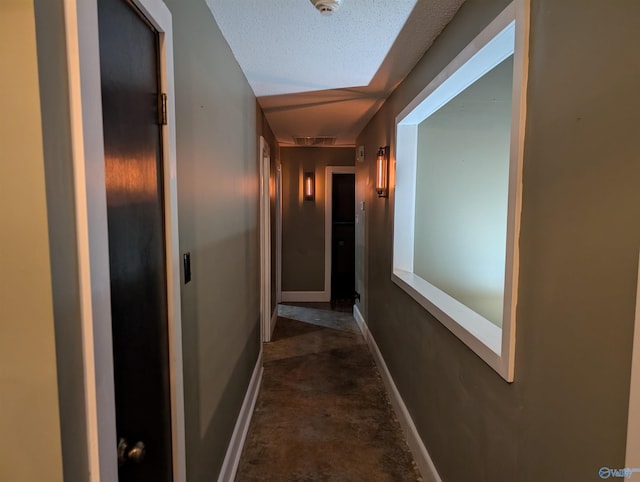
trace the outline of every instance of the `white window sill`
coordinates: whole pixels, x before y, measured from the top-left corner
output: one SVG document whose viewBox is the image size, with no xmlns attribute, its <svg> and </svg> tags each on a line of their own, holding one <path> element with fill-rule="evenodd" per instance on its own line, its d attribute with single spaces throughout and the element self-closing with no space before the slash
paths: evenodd
<svg viewBox="0 0 640 482">
<path fill-rule="evenodd" d="M 502 350 L 502 329 L 422 278 L 411 272 L 395 269 L 392 275 L 392 280 L 435 317 L 482 358 L 492 366 L 500 365 L 500 358 Z"/>
</svg>

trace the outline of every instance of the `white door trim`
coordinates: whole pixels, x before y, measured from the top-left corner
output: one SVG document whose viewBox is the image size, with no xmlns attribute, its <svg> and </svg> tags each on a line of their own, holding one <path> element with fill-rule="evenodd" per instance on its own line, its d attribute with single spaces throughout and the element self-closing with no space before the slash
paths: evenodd
<svg viewBox="0 0 640 482">
<path fill-rule="evenodd" d="M 115 405 L 111 324 L 110 289 L 106 200 L 97 13 L 97 0 L 64 0 L 74 176 L 79 265 L 88 449 L 91 482 L 117 480 Z M 173 462 L 174 481 L 186 482 L 180 290 L 180 263 L 178 240 L 175 116 L 172 21 L 170 12 L 161 0 L 132 0 L 160 33 L 160 50 L 161 88 L 168 96 L 168 124 L 163 130 L 167 283 Z"/>
<path fill-rule="evenodd" d="M 276 187 L 276 302 L 278 303 L 282 302 L 282 167 L 279 159 L 277 164 Z"/>
<path fill-rule="evenodd" d="M 65 0 L 64 4 L 72 152 L 74 169 L 74 181 L 77 233 L 85 388 L 85 406 L 87 422 L 88 460 L 91 482 L 117 480 L 117 461 L 113 446 L 116 440 L 110 301 L 110 291 L 106 199 L 99 64 L 97 5 L 95 1 Z"/>
<path fill-rule="evenodd" d="M 260 231 L 261 287 L 260 291 L 261 295 L 261 337 L 263 342 L 269 342 L 271 339 L 272 328 L 271 291 L 271 237 L 270 214 L 270 148 L 264 137 L 260 135 L 260 157 L 259 161 L 260 171 Z"/>
<path fill-rule="evenodd" d="M 332 272 L 331 268 L 332 260 L 332 198 L 333 174 L 340 173 L 355 174 L 356 170 L 355 166 L 327 166 L 325 170 L 325 264 L 324 287 L 325 297 L 329 298 L 324 301 L 330 301 L 331 297 L 331 278 Z"/>
</svg>

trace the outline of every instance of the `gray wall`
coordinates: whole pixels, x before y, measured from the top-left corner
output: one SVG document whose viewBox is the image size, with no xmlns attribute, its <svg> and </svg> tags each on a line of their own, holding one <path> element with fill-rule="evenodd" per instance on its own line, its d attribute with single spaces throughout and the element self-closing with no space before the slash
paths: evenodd
<svg viewBox="0 0 640 482">
<path fill-rule="evenodd" d="M 282 147 L 280 151 L 281 155 L 283 187 L 282 254 L 282 291 L 324 291 L 325 247 L 325 170 L 327 166 L 353 166 L 355 161 L 355 149 L 351 148 Z M 304 201 L 301 186 L 303 172 L 315 172 L 316 201 Z"/>
<path fill-rule="evenodd" d="M 255 97 L 209 10 L 203 0 L 165 0 L 173 15 L 176 98 L 178 198 L 181 252 L 191 252 L 193 280 L 182 288 L 182 305 L 187 471 L 188 480 L 196 482 L 216 480 L 260 349 L 259 310 L 259 205 L 257 113 Z"/>
<path fill-rule="evenodd" d="M 361 309 L 427 448 L 444 480 L 448 482 L 536 480 L 596 481 L 600 466 L 624 467 L 624 459 L 640 225 L 640 173 L 637 113 L 640 109 L 640 65 L 629 52 L 640 42 L 640 4 L 635 0 L 604 2 L 597 0 L 532 0 L 529 86 L 523 181 L 523 195 L 515 379 L 510 385 L 390 280 L 393 220 L 390 200 L 378 199 L 370 186 L 360 189 L 367 203 L 367 221 L 360 247 L 364 244 L 366 303 Z M 509 2 L 498 0 L 467 0 L 456 17 L 364 130 L 357 142 L 372 154 L 378 145 L 393 144 L 395 115 Z M 365 165 L 358 165 L 358 182 L 367 184 L 374 178 L 375 156 L 368 154 Z"/>
<path fill-rule="evenodd" d="M 0 103 L 3 109 L 0 126 L 0 255 L 0 481 L 22 482 L 42 480 L 63 481 L 61 431 L 58 398 L 60 389 L 57 378 L 55 317 L 49 247 L 50 239 L 48 227 L 45 158 L 43 119 L 40 110 L 40 90 L 38 72 L 38 57 L 34 2 L 14 0 L 0 3 L 0 57 L 3 67 L 0 79 Z"/>
</svg>

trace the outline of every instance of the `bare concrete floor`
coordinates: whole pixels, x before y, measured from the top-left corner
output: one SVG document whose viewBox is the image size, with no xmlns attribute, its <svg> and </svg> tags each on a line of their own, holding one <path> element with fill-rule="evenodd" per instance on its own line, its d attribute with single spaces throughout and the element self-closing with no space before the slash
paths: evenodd
<svg viewBox="0 0 640 482">
<path fill-rule="evenodd" d="M 235 481 L 421 481 L 397 420 L 389 403 L 380 377 L 368 349 L 351 315 L 316 305 L 297 310 L 281 306 L 273 342 L 265 345 L 263 381 Z"/>
</svg>

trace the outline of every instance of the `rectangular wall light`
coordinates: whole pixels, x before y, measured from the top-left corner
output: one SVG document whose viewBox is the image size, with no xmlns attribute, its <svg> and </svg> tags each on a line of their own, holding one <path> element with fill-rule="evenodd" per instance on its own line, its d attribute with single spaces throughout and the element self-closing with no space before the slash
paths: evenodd
<svg viewBox="0 0 640 482">
<path fill-rule="evenodd" d="M 376 190 L 379 197 L 388 197 L 388 177 L 389 166 L 388 157 L 387 151 L 388 147 L 380 147 L 378 152 L 376 164 Z"/>
<path fill-rule="evenodd" d="M 315 200 L 315 174 L 312 172 L 305 172 L 303 177 L 304 187 L 303 189 L 304 193 L 304 199 L 311 201 Z"/>
</svg>

